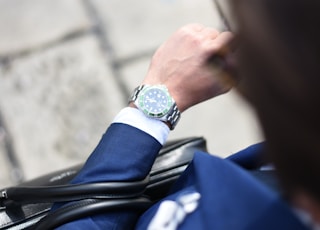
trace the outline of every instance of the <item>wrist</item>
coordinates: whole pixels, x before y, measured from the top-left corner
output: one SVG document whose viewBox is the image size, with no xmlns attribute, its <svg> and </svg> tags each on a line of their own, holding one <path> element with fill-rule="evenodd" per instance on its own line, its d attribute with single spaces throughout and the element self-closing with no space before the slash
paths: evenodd
<svg viewBox="0 0 320 230">
<path fill-rule="evenodd" d="M 138 109 L 136 105 L 135 106 L 134 102 L 130 101 L 128 105 L 128 107 L 129 107 L 133 108 Z"/>
</svg>

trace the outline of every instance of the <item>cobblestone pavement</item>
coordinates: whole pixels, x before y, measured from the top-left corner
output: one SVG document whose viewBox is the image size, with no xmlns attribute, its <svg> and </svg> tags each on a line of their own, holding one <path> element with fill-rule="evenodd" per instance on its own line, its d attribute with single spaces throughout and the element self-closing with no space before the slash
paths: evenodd
<svg viewBox="0 0 320 230">
<path fill-rule="evenodd" d="M 196 22 L 215 27 L 222 28 L 222 23 L 211 0 L 141 0 L 137 1 L 111 0 L 0 0 L 0 176 L 0 187 L 6 186 L 84 161 L 93 149 L 108 125 L 119 110 L 126 105 L 127 98 L 132 89 L 143 79 L 153 52 L 171 33 L 184 24 Z M 207 139 L 210 152 L 222 156 L 226 156 L 246 146 L 261 140 L 260 131 L 250 107 L 243 102 L 234 91 L 193 108 L 183 114 L 182 119 L 175 131 L 170 135 L 170 139 L 192 136 L 203 136 Z"/>
</svg>

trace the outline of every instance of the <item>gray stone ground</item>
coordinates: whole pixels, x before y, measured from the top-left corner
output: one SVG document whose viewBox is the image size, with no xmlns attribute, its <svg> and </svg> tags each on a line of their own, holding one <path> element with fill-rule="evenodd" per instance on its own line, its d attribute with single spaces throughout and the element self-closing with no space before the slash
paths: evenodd
<svg viewBox="0 0 320 230">
<path fill-rule="evenodd" d="M 93 149 L 116 113 L 126 105 L 127 98 L 132 90 L 143 78 L 147 70 L 150 58 L 155 49 L 180 26 L 195 22 L 215 27 L 222 28 L 222 23 L 211 0 L 143 0 L 135 1 L 113 0 L 0 0 L 0 187 L 16 184 L 23 180 L 31 178 L 84 161 Z M 192 136 L 203 136 L 207 139 L 210 152 L 224 157 L 262 139 L 259 128 L 250 107 L 239 98 L 235 91 L 228 94 L 202 104 L 185 112 L 179 125 L 170 135 L 170 139 Z"/>
</svg>

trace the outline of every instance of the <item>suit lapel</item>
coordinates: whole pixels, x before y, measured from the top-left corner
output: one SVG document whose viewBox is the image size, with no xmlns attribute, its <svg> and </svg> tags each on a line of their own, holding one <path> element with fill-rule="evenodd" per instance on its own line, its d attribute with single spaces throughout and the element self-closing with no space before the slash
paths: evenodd
<svg viewBox="0 0 320 230">
<path fill-rule="evenodd" d="M 229 161 L 214 157 L 205 153 L 196 153 L 194 160 L 190 168 L 196 182 L 196 186 L 202 197 L 200 201 L 199 210 L 206 226 L 205 229 L 237 229 L 241 230 L 262 229 L 306 229 L 292 212 L 290 208 L 286 203 L 282 201 L 278 194 L 272 191 L 254 178 L 244 170 L 235 164 Z"/>
</svg>

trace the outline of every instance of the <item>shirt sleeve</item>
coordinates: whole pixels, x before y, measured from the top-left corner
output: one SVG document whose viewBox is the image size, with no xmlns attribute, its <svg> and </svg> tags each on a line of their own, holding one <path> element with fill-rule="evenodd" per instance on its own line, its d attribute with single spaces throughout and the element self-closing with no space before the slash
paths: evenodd
<svg viewBox="0 0 320 230">
<path fill-rule="evenodd" d="M 162 146 L 166 141 L 170 132 L 170 130 L 166 124 L 161 121 L 154 119 L 146 117 L 141 111 L 135 108 L 127 107 L 123 109 L 122 109 L 112 122 L 115 123 L 121 123 L 129 125 L 141 130 L 155 138 Z"/>
</svg>

